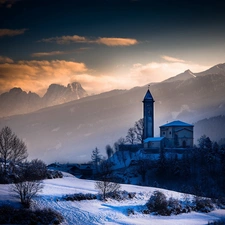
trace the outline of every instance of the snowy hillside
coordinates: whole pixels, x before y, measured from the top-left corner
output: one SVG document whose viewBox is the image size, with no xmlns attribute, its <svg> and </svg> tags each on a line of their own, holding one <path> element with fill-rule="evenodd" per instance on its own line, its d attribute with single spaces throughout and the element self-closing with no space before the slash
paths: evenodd
<svg viewBox="0 0 225 225">
<path fill-rule="evenodd" d="M 202 213 L 194 212 L 170 216 L 158 216 L 150 214 L 147 215 L 140 213 L 149 198 L 156 188 L 136 186 L 134 185 L 122 185 L 121 189 L 130 192 L 136 192 L 135 198 L 118 201 L 111 199 L 105 202 L 98 200 L 70 201 L 64 201 L 61 197 L 67 194 L 82 193 L 91 193 L 96 194 L 97 192 L 94 187 L 94 181 L 78 179 L 69 174 L 65 174 L 64 178 L 60 179 L 46 180 L 44 182 L 44 189 L 42 193 L 33 200 L 40 208 L 49 207 L 62 213 L 63 217 L 65 218 L 64 225 L 79 224 L 91 225 L 92 224 L 122 224 L 126 225 L 137 224 L 164 224 L 171 225 L 182 224 L 202 225 L 223 218 L 225 219 L 225 210 L 215 210 L 209 213 Z M 4 185 L 0 184 L 0 203 L 14 204 L 18 203 L 18 199 L 10 193 L 9 185 Z M 160 189 L 168 198 L 172 197 L 181 199 L 185 196 L 181 193 Z M 134 214 L 128 216 L 127 212 L 130 208 L 134 210 Z"/>
</svg>

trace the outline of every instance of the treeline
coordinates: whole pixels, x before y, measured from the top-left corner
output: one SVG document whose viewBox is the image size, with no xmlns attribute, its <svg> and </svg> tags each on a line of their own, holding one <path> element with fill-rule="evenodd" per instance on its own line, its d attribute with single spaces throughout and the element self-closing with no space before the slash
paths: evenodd
<svg viewBox="0 0 225 225">
<path fill-rule="evenodd" d="M 183 154 L 175 154 L 167 153 L 162 149 L 160 153 L 158 159 L 143 159 L 137 161 L 133 168 L 142 178 L 141 183 L 145 185 L 153 186 L 170 189 L 186 193 L 188 193 L 200 196 L 205 196 L 213 198 L 225 197 L 225 145 L 218 146 L 217 141 L 213 143 L 210 138 L 203 135 L 199 140 L 199 145 L 193 149 L 185 151 Z"/>
</svg>

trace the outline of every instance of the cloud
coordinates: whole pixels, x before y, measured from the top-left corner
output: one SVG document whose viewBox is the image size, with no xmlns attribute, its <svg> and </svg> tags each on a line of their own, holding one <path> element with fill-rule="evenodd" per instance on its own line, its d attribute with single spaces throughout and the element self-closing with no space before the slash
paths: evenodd
<svg viewBox="0 0 225 225">
<path fill-rule="evenodd" d="M 40 61 L 34 60 L 29 61 L 19 61 L 15 63 L 6 63 L 0 64 L 0 92 L 4 92 L 14 87 L 20 87 L 26 91 L 31 91 L 38 92 L 40 95 L 41 90 L 46 89 L 52 83 L 60 83 L 66 85 L 74 75 L 86 72 L 87 70 L 85 63 L 71 61 L 57 60 L 48 61 L 44 60 Z"/>
<path fill-rule="evenodd" d="M 76 35 L 72 35 L 74 36 L 68 36 L 54 37 L 40 40 L 43 42 L 55 42 L 58 44 L 68 44 L 74 42 L 74 43 L 78 43 L 99 44 L 103 44 L 109 46 L 125 46 L 134 45 L 138 43 L 139 42 L 135 39 L 127 38 L 113 38 L 101 37 L 97 39 L 91 39 L 84 37 Z"/>
<path fill-rule="evenodd" d="M 7 36 L 14 36 L 23 34 L 27 29 L 14 29 L 16 30 L 8 29 L 0 29 L 0 37 Z"/>
<path fill-rule="evenodd" d="M 10 59 L 6 57 L 2 57 L 2 64 L 0 64 L 0 93 L 4 92 L 14 87 L 20 87 L 26 91 L 32 91 L 40 94 L 44 94 L 49 85 L 53 83 L 58 83 L 64 85 L 74 81 L 80 82 L 84 88 L 86 90 L 90 93 L 98 93 L 115 89 L 128 89 L 136 86 L 140 86 L 155 82 L 159 82 L 183 72 L 188 69 L 192 70 L 194 72 L 199 72 L 208 69 L 208 66 L 199 65 L 194 63 L 170 62 L 166 62 L 162 63 L 158 62 L 150 62 L 146 64 L 137 63 L 132 65 L 130 68 L 126 65 L 121 67 L 118 67 L 113 70 L 108 71 L 103 74 L 87 68 L 85 64 L 81 62 L 58 60 L 54 60 L 50 61 L 46 60 L 36 60 L 26 61 L 24 60 L 16 62 L 10 61 Z M 5 62 L 9 59 L 9 63 Z"/>
<path fill-rule="evenodd" d="M 151 63 L 144 64 L 136 63 L 138 64 L 133 64 L 132 68 L 130 69 L 130 73 L 131 79 L 136 80 L 137 84 L 142 85 L 153 82 L 159 82 L 169 78 L 170 77 L 177 75 L 183 72 L 188 69 L 189 69 L 195 73 L 196 72 L 204 71 L 204 70 L 208 69 L 208 66 L 201 65 L 189 62 L 190 63 L 180 62 L 169 62 L 163 63 L 153 62 L 149 62 Z"/>
<path fill-rule="evenodd" d="M 40 57 L 49 56 L 60 55 L 73 53 L 77 52 L 81 52 L 86 50 L 90 48 L 80 48 L 75 50 L 69 51 L 60 51 L 44 52 L 39 52 L 31 54 L 32 57 Z"/>
<path fill-rule="evenodd" d="M 53 51 L 51 52 L 42 52 L 34 53 L 30 56 L 35 57 L 39 57 L 48 56 L 59 55 L 66 54 L 69 52 L 61 51 Z"/>
<path fill-rule="evenodd" d="M 164 55 L 160 57 L 167 61 L 172 62 L 177 62 L 184 63 L 185 61 L 181 59 L 176 58 Z"/>
<path fill-rule="evenodd" d="M 72 35 L 74 36 L 68 36 L 54 37 L 40 40 L 43 42 L 55 42 L 59 44 L 67 44 L 72 42 L 79 43 L 89 43 L 89 40 L 84 37 L 76 35 Z"/>
<path fill-rule="evenodd" d="M 14 62 L 11 58 L 2 56 L 0 56 L 0 63 L 13 63 Z"/>
<path fill-rule="evenodd" d="M 109 46 L 125 46 L 134 45 L 138 43 L 139 42 L 135 39 L 125 38 L 98 38 L 100 39 L 96 40 L 96 43 L 103 44 Z"/>
</svg>

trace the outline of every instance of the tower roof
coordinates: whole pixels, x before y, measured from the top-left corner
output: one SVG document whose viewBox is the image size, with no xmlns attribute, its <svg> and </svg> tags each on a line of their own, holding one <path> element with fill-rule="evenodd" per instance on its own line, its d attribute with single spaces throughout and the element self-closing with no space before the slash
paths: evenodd
<svg viewBox="0 0 225 225">
<path fill-rule="evenodd" d="M 145 96 L 143 101 L 149 100 L 154 101 L 154 100 L 151 93 L 149 89 L 148 89 Z"/>
</svg>

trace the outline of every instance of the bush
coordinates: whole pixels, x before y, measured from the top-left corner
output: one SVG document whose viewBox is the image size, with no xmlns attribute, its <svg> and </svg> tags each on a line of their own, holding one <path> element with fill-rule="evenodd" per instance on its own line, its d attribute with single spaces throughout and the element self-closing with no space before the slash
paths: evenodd
<svg viewBox="0 0 225 225">
<path fill-rule="evenodd" d="M 124 190 L 123 191 L 111 192 L 107 194 L 107 197 L 113 199 L 120 201 L 123 200 L 133 199 L 135 197 L 136 193 L 134 192 L 128 192 Z"/>
<path fill-rule="evenodd" d="M 168 204 L 166 197 L 163 193 L 158 191 L 154 191 L 153 195 L 150 198 L 146 204 L 147 208 L 151 211 L 149 212 L 155 212 L 156 214 L 163 215 L 169 215 Z"/>
<path fill-rule="evenodd" d="M 2 205 L 4 206 L 0 206 L 0 224 L 25 224 L 23 225 L 32 224 L 59 224 L 63 222 L 63 218 L 61 214 L 58 212 L 48 208 L 48 209 L 39 210 L 32 211 L 28 209 L 17 209 L 7 205 Z"/>
<path fill-rule="evenodd" d="M 62 178 L 63 176 L 62 172 L 55 170 L 48 170 L 47 173 L 47 177 L 45 178 L 49 179 Z"/>
<path fill-rule="evenodd" d="M 211 200 L 212 199 L 208 199 L 197 197 L 196 196 L 195 203 L 196 207 L 196 211 L 204 212 L 207 213 L 213 210 L 214 208 L 214 206 Z"/>
<path fill-rule="evenodd" d="M 90 200 L 97 199 L 97 195 L 93 194 L 87 194 L 77 193 L 79 194 L 67 195 L 64 197 L 62 198 L 65 199 L 67 201 L 77 201 L 86 200 Z"/>
<path fill-rule="evenodd" d="M 170 214 L 174 214 L 177 215 L 181 213 L 182 213 L 182 206 L 178 200 L 173 198 L 170 198 L 168 202 L 168 209 L 170 213 Z"/>
<path fill-rule="evenodd" d="M 225 225 L 225 220 L 215 220 L 217 221 L 209 222 L 208 221 L 208 225 Z"/>
</svg>

